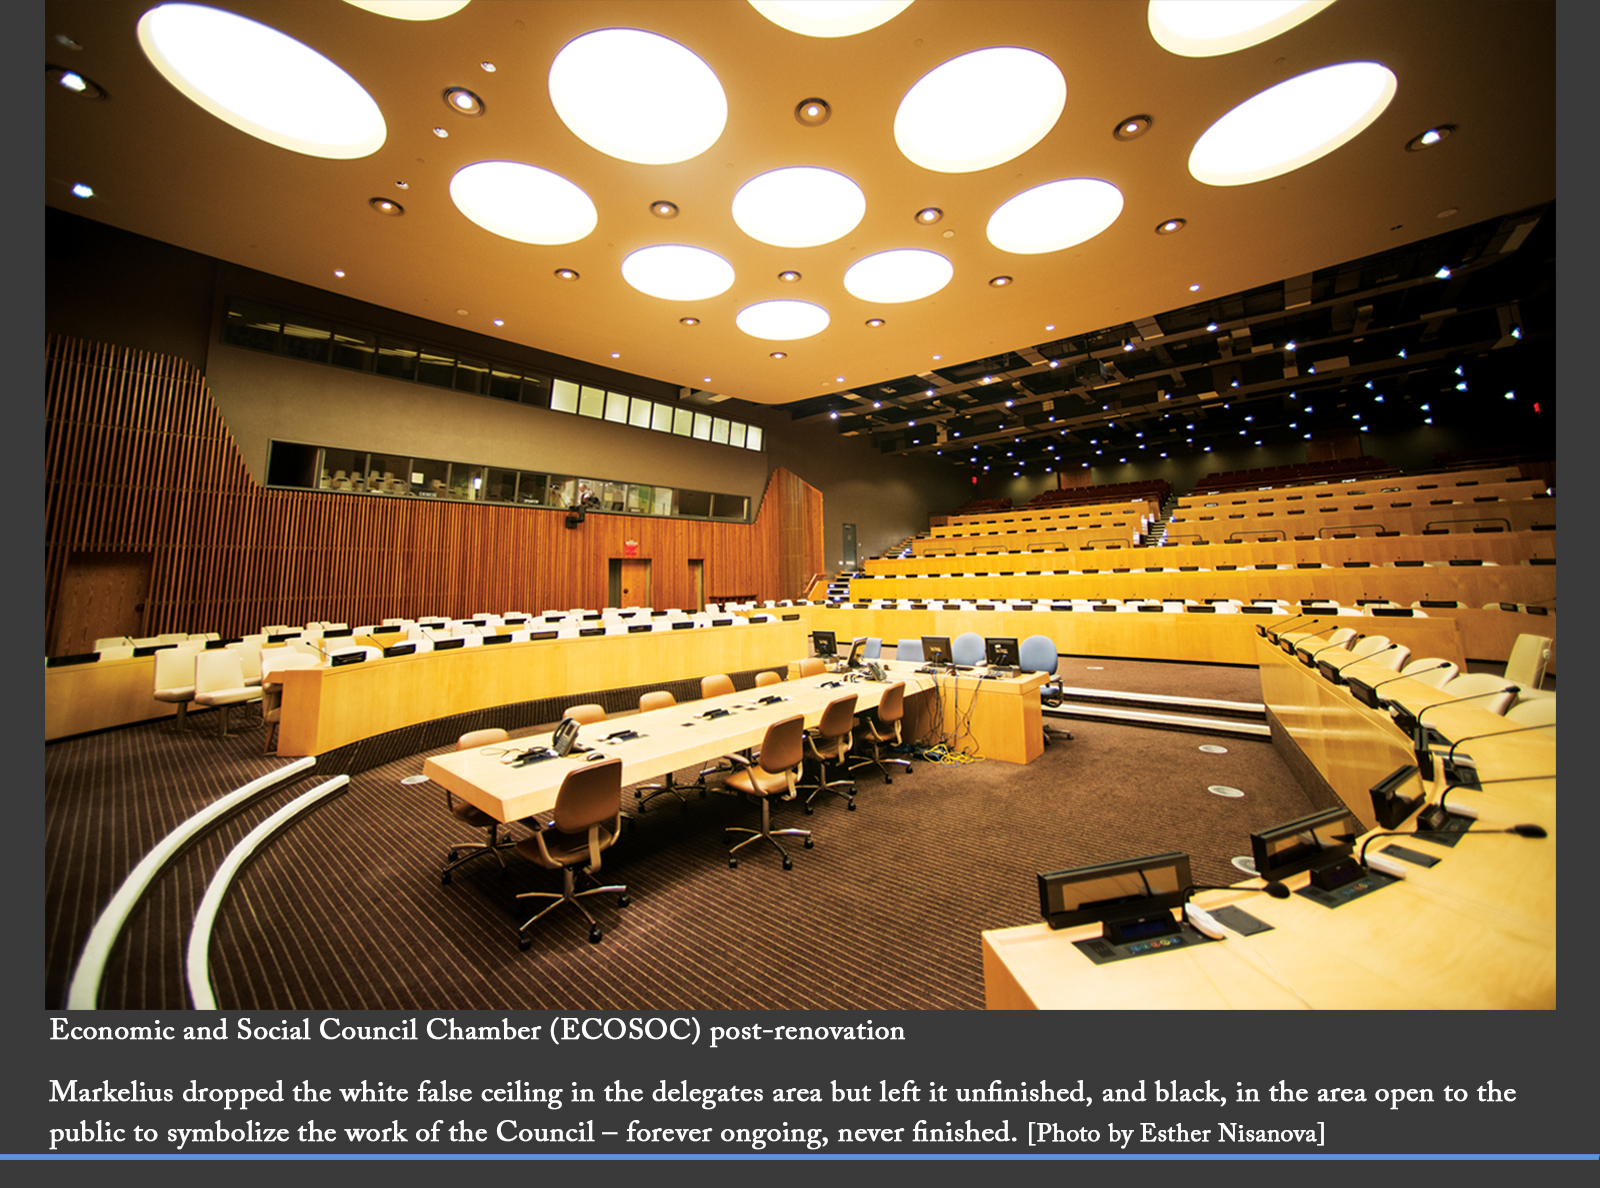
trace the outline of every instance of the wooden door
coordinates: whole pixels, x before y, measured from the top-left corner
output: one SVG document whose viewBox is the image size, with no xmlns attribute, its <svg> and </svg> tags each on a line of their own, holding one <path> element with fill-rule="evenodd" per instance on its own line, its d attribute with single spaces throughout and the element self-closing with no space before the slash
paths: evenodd
<svg viewBox="0 0 1600 1188">
<path fill-rule="evenodd" d="M 94 650 L 94 641 L 101 637 L 142 636 L 153 556 L 147 553 L 73 553 L 62 578 L 53 623 L 54 638 L 46 645 L 50 655 L 80 654 Z"/>
<path fill-rule="evenodd" d="M 628 558 L 621 561 L 621 584 L 619 606 L 633 606 L 648 607 L 652 605 L 651 596 L 651 560 Z"/>
</svg>

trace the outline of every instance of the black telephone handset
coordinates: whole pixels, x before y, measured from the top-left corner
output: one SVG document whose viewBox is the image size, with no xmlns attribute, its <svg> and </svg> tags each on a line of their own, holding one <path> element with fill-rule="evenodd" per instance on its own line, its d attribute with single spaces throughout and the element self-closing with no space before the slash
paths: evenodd
<svg viewBox="0 0 1600 1188">
<path fill-rule="evenodd" d="M 867 670 L 869 679 L 876 682 L 882 682 L 887 680 L 887 674 L 883 665 L 877 661 L 870 660 L 865 662 L 865 666 Z"/>
<path fill-rule="evenodd" d="M 551 746 L 557 757 L 564 757 L 570 752 L 577 738 L 579 730 L 579 724 L 576 720 L 565 717 L 554 733 Z"/>
</svg>

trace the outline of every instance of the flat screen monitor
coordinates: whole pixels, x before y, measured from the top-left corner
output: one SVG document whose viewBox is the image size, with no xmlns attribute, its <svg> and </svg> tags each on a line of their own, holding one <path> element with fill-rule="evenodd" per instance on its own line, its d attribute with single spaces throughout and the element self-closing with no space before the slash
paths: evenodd
<svg viewBox="0 0 1600 1188">
<path fill-rule="evenodd" d="M 383 649 L 383 655 L 387 658 L 414 654 L 416 650 L 416 644 L 412 642 L 406 642 L 388 646 Z"/>
<path fill-rule="evenodd" d="M 1417 795 L 1409 797 L 1401 795 L 1401 790 L 1407 787 L 1418 774 L 1418 767 L 1412 763 L 1398 768 L 1369 789 L 1375 817 L 1380 827 L 1386 830 L 1398 829 L 1410 816 L 1420 808 L 1425 798 L 1419 787 Z"/>
<path fill-rule="evenodd" d="M 1014 637 L 985 637 L 985 659 L 990 667 L 1007 667 L 1017 664 L 1019 655 L 1018 640 Z"/>
<path fill-rule="evenodd" d="M 544 631 L 530 632 L 529 637 L 530 641 L 537 640 L 550 640 L 558 638 L 559 632 L 550 630 Z"/>
<path fill-rule="evenodd" d="M 676 620 L 671 623 L 671 629 L 675 630 L 688 629 L 694 628 L 695 624 L 692 620 Z"/>
<path fill-rule="evenodd" d="M 648 623 L 641 624 L 628 624 L 628 633 L 645 633 L 653 631 L 653 625 Z"/>
<path fill-rule="evenodd" d="M 711 626 L 716 627 L 723 627 L 733 625 L 733 620 L 730 616 L 726 618 L 714 618 L 711 622 Z"/>
<path fill-rule="evenodd" d="M 1181 906 L 1192 881 L 1188 854 L 1173 851 L 1037 875 L 1041 916 L 1053 930 L 1097 923 L 1120 923 L 1165 915 L 1171 923 L 1170 910 Z"/>
<path fill-rule="evenodd" d="M 579 629 L 579 637 L 602 636 L 605 632 L 605 627 L 585 627 Z"/>
<path fill-rule="evenodd" d="M 1267 880 L 1279 880 L 1315 867 L 1333 863 L 1352 854 L 1354 840 L 1364 831 L 1357 820 L 1346 808 L 1330 808 L 1251 834 L 1252 851 L 1258 876 Z"/>
<path fill-rule="evenodd" d="M 867 637 L 853 637 L 847 661 L 848 666 L 852 668 L 860 666 L 861 654 L 867 641 Z"/>
<path fill-rule="evenodd" d="M 482 645 L 493 645 L 509 643 L 512 638 L 510 634 L 497 634 L 482 637 Z"/>
<path fill-rule="evenodd" d="M 337 667 L 360 663 L 366 661 L 366 654 L 364 650 L 358 649 L 331 654 L 330 658 L 330 666 Z"/>
<path fill-rule="evenodd" d="M 802 617 L 797 613 L 787 613 L 782 615 L 781 616 L 781 620 L 785 622 L 797 621 Z"/>
<path fill-rule="evenodd" d="M 814 654 L 819 657 L 834 658 L 837 654 L 836 632 L 819 630 L 812 633 L 812 641 Z"/>
<path fill-rule="evenodd" d="M 176 647 L 176 644 L 155 644 L 157 645 L 136 646 L 134 652 L 134 657 L 139 658 L 153 656 L 157 651 Z"/>
<path fill-rule="evenodd" d="M 930 665 L 945 666 L 951 664 L 951 642 L 950 637 L 925 635 L 920 638 L 925 662 Z"/>
<path fill-rule="evenodd" d="M 351 637 L 353 634 L 353 629 L 348 627 L 337 629 L 326 629 L 323 634 L 323 638 L 340 638 Z"/>
<path fill-rule="evenodd" d="M 69 666 L 96 662 L 99 658 L 99 651 L 87 653 L 64 655 L 47 658 L 47 667 Z"/>
<path fill-rule="evenodd" d="M 465 646 L 466 641 L 460 637 L 434 641 L 434 651 L 458 649 Z"/>
<path fill-rule="evenodd" d="M 301 632 L 288 632 L 284 633 L 269 634 L 265 641 L 270 644 L 279 644 L 291 640 L 297 639 L 301 637 Z"/>
<path fill-rule="evenodd" d="M 600 620 L 603 616 L 601 612 L 584 612 L 581 616 L 584 621 Z"/>
</svg>

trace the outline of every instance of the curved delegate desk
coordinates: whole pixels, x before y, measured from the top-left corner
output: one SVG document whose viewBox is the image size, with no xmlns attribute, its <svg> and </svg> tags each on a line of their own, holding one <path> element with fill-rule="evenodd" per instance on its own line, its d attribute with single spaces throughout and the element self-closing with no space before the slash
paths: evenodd
<svg viewBox="0 0 1600 1188">
<path fill-rule="evenodd" d="M 1412 836 L 1372 839 L 1369 854 L 1397 845 L 1438 860 L 1431 868 L 1401 861 L 1405 879 L 1331 910 L 1295 893 L 1281 901 L 1252 891 L 1260 881 L 1194 897 L 1208 911 L 1235 905 L 1272 928 L 1248 937 L 1230 930 L 1225 940 L 1097 967 L 1071 944 L 1099 934 L 1098 926 L 1053 932 L 1044 923 L 983 934 L 986 1002 L 990 1009 L 1251 1008 L 1549 1009 L 1556 1006 L 1556 747 L 1551 730 L 1463 741 L 1485 786 L 1451 791 L 1448 806 L 1476 810 L 1479 818 L 1453 848 L 1415 831 L 1415 816 L 1400 827 Z M 1410 743 L 1385 713 L 1359 704 L 1345 687 L 1335 686 L 1262 641 L 1260 649 L 1264 696 L 1288 734 L 1364 823 L 1373 823 L 1368 789 L 1401 764 L 1413 761 Z M 1379 693 L 1412 709 L 1440 704 L 1425 720 L 1453 739 L 1515 730 L 1516 725 L 1471 704 L 1449 705 L 1448 691 L 1401 679 Z M 1538 840 L 1493 831 L 1524 823 L 1540 824 L 1550 835 Z M 1370 663 L 1347 672 L 1373 681 L 1394 673 Z M 1430 803 L 1442 793 L 1442 763 L 1435 762 L 1440 776 L 1426 786 Z M 1308 885 L 1308 873 L 1285 880 L 1292 892 Z M 1401 791 L 1414 796 L 1423 785 L 1415 776 Z"/>
</svg>

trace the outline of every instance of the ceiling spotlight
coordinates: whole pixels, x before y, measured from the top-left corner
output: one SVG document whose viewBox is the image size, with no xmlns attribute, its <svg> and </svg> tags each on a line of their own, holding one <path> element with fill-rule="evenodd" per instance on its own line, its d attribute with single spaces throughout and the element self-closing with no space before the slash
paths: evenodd
<svg viewBox="0 0 1600 1188">
<path fill-rule="evenodd" d="M 988 283 L 991 287 L 1004 287 L 1013 282 L 1013 277 L 1006 275 L 1000 275 L 990 279 Z"/>
<path fill-rule="evenodd" d="M 1452 274 L 1449 266 L 1441 266 L 1434 275 L 1438 279 L 1449 279 Z"/>
<path fill-rule="evenodd" d="M 82 51 L 82 45 L 68 35 L 63 33 L 59 33 L 54 36 L 56 41 L 65 48 Z"/>
<path fill-rule="evenodd" d="M 86 98 L 98 100 L 106 97 L 104 89 L 75 71 L 52 65 L 46 65 L 47 78 L 73 94 Z"/>
<path fill-rule="evenodd" d="M 344 278 L 346 274 L 345 270 L 341 269 L 335 269 L 333 275 L 337 278 Z"/>
<path fill-rule="evenodd" d="M 1522 338 L 1522 332 L 1520 326 L 1514 326 L 1511 331 L 1511 335 L 1514 339 L 1519 340 Z"/>
<path fill-rule="evenodd" d="M 1289 340 L 1285 346 L 1285 350 L 1289 352 L 1293 352 L 1298 348 L 1294 340 Z M 1369 382 L 1368 386 L 1371 386 Z"/>
<path fill-rule="evenodd" d="M 796 106 L 794 114 L 798 122 L 807 127 L 816 127 L 826 123 L 831 114 L 831 108 L 825 100 L 818 98 L 811 98 L 803 101 Z"/>
<path fill-rule="evenodd" d="M 480 62 L 480 66 L 486 73 L 494 73 L 497 68 L 494 63 L 487 61 Z"/>
<path fill-rule="evenodd" d="M 448 138 L 449 132 L 442 127 L 436 127 L 432 129 L 434 136 L 441 138 Z"/>
<path fill-rule="evenodd" d="M 885 320 L 881 318 L 872 318 L 867 320 L 865 324 L 869 327 L 875 328 L 883 326 L 885 324 Z"/>
<path fill-rule="evenodd" d="M 1208 332 L 1216 332 L 1218 328 L 1218 324 L 1213 321 L 1212 322 L 1208 322 L 1206 328 Z"/>
<path fill-rule="evenodd" d="M 776 360 L 781 360 L 787 357 L 786 352 L 778 351 L 770 353 L 770 357 Z"/>
<path fill-rule="evenodd" d="M 402 206 L 390 199 L 379 197 L 369 198 L 369 206 L 380 214 L 392 217 L 397 217 L 404 214 L 404 210 Z"/>
<path fill-rule="evenodd" d="M 693 316 L 689 317 L 680 318 L 680 324 L 688 326 L 697 326 L 701 320 Z"/>
<path fill-rule="evenodd" d="M 1189 286 L 1189 291 L 1194 292 L 1199 292 L 1201 287 L 1198 283 L 1194 283 Z"/>
<path fill-rule="evenodd" d="M 566 281 L 576 281 L 579 277 L 579 273 L 569 268 L 562 268 L 555 270 L 554 275 L 559 279 Z"/>
<path fill-rule="evenodd" d="M 1124 352 L 1131 352 L 1135 349 L 1132 340 L 1126 340 L 1123 345 Z"/>
<path fill-rule="evenodd" d="M 504 319 L 500 318 L 493 319 L 493 324 L 497 327 L 503 327 L 504 323 Z"/>
<path fill-rule="evenodd" d="M 801 278 L 801 274 L 793 270 L 786 270 L 778 274 L 778 278 L 781 282 L 788 283 L 798 282 Z"/>
<path fill-rule="evenodd" d="M 939 222 L 943 216 L 943 211 L 935 207 L 927 207 L 918 211 L 914 217 L 919 224 L 929 225 Z"/>
<path fill-rule="evenodd" d="M 1406 146 L 1406 152 L 1416 152 L 1437 144 L 1450 135 L 1456 130 L 1456 125 L 1445 124 L 1432 127 L 1411 139 Z"/>
<path fill-rule="evenodd" d="M 443 98 L 447 106 L 456 113 L 468 116 L 477 116 L 483 114 L 485 108 L 482 98 L 467 88 L 459 87 L 449 87 L 444 90 Z"/>
<path fill-rule="evenodd" d="M 80 182 L 74 184 L 71 188 L 71 193 L 75 196 L 81 198 L 93 197 L 94 192 L 91 186 Z"/>
<path fill-rule="evenodd" d="M 1145 115 L 1135 115 L 1119 121 L 1113 132 L 1114 139 L 1121 141 L 1129 141 L 1137 138 L 1147 132 L 1153 123 L 1152 117 Z"/>
<path fill-rule="evenodd" d="M 838 419 L 838 415 L 837 411 L 830 411 L 829 415 L 831 419 L 836 420 Z"/>
<path fill-rule="evenodd" d="M 410 187 L 408 182 L 402 181 L 397 181 L 395 184 L 397 189 L 404 190 L 409 190 Z"/>
<path fill-rule="evenodd" d="M 679 213 L 678 207 L 672 202 L 662 200 L 653 202 L 650 209 L 652 214 L 659 218 L 670 219 L 677 217 Z"/>
<path fill-rule="evenodd" d="M 1407 352 L 1403 347 L 1398 353 L 1399 358 L 1403 359 L 1407 358 Z"/>
<path fill-rule="evenodd" d="M 1165 235 L 1174 233 L 1182 229 L 1186 226 L 1186 220 L 1181 218 L 1175 218 L 1164 221 L 1155 228 L 1157 234 Z"/>
</svg>

